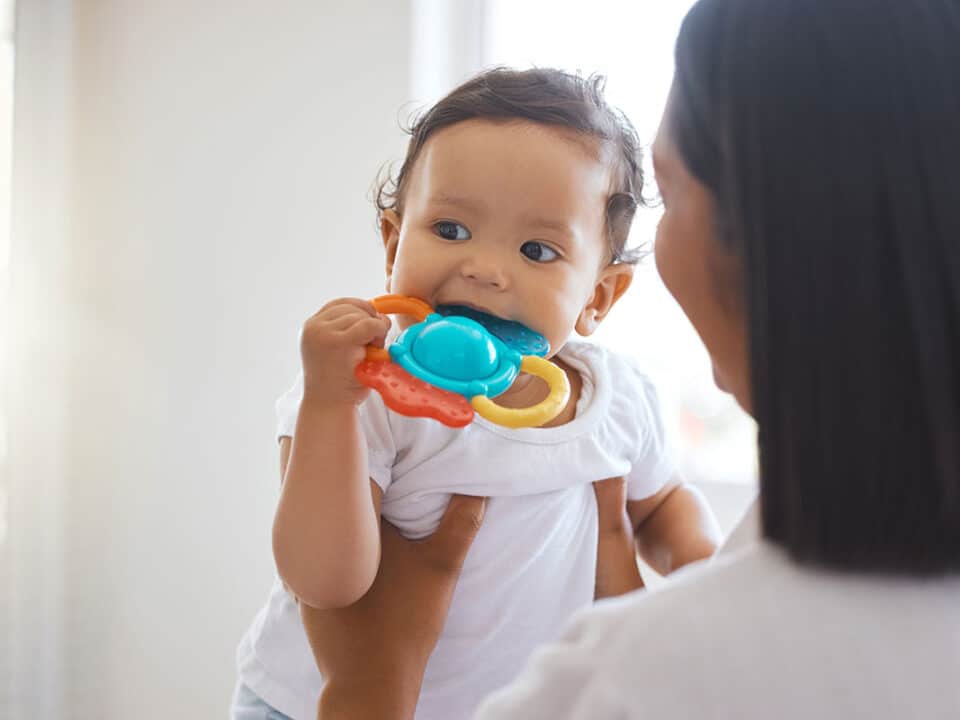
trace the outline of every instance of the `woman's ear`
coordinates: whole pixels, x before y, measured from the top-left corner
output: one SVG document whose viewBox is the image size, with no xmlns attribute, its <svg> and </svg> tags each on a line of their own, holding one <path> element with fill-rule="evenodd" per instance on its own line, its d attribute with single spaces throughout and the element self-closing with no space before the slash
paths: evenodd
<svg viewBox="0 0 960 720">
<path fill-rule="evenodd" d="M 633 277 L 633 266 L 625 264 L 611 264 L 604 268 L 599 275 L 592 297 L 581 312 L 575 325 L 576 332 L 582 336 L 591 335 L 599 326 L 602 321 L 616 303 L 630 287 Z"/>
<path fill-rule="evenodd" d="M 391 209 L 382 211 L 380 219 L 380 229 L 385 251 L 386 291 L 390 293 L 391 280 L 399 242 L 401 223 L 401 219 L 397 212 Z"/>
</svg>

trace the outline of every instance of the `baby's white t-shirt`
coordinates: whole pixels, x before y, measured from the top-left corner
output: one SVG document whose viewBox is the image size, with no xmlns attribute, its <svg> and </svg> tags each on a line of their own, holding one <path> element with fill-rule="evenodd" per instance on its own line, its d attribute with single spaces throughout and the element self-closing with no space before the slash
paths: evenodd
<svg viewBox="0 0 960 720">
<path fill-rule="evenodd" d="M 469 717 L 486 694 L 512 681 L 537 646 L 556 639 L 572 614 L 593 601 L 597 544 L 597 516 L 592 481 L 625 475 L 630 499 L 644 499 L 665 486 L 675 469 L 666 445 L 656 392 L 649 380 L 628 359 L 588 342 L 570 341 L 558 355 L 583 378 L 575 419 L 565 425 L 549 428 L 507 429 L 478 417 L 464 429 L 451 429 L 431 419 L 404 417 L 387 409 L 376 391 L 359 407 L 368 447 L 370 477 L 383 489 L 382 515 L 409 538 L 428 536 L 437 526 L 452 493 L 489 497 L 484 522 L 466 558 L 441 638 L 428 663 L 416 715 L 418 720 L 455 720 Z M 314 718 L 322 682 L 304 634 L 294 600 L 277 579 L 267 603 L 255 619 L 238 648 L 239 679 L 272 706 L 296 720 Z M 292 436 L 303 390 L 301 377 L 277 403 L 278 436 Z"/>
</svg>

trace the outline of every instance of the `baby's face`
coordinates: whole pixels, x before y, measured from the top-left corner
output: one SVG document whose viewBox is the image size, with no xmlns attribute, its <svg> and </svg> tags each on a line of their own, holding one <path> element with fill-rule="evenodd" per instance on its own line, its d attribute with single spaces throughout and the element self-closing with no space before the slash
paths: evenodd
<svg viewBox="0 0 960 720">
<path fill-rule="evenodd" d="M 473 119 L 440 130 L 427 141 L 409 176 L 393 255 L 387 230 L 388 291 L 422 298 L 432 305 L 462 304 L 525 325 L 547 337 L 553 352 L 567 340 L 594 294 L 601 270 L 610 264 L 604 232 L 605 204 L 609 189 L 609 174 L 594 144 L 567 131 L 525 122 L 496 123 Z"/>
</svg>

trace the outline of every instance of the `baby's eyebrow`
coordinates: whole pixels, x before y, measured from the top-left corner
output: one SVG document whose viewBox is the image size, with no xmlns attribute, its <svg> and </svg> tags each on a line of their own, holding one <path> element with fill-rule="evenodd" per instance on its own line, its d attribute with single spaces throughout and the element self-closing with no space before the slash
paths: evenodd
<svg viewBox="0 0 960 720">
<path fill-rule="evenodd" d="M 544 217 L 530 217 L 527 221 L 531 227 L 535 227 L 553 231 L 566 236 L 572 235 L 572 230 L 568 224 L 564 222 Z"/>
<path fill-rule="evenodd" d="M 444 205 L 457 206 L 472 211 L 478 212 L 484 210 L 483 203 L 475 199 L 462 196 L 453 195 L 445 193 L 440 193 L 430 197 L 429 202 L 436 205 Z"/>
</svg>

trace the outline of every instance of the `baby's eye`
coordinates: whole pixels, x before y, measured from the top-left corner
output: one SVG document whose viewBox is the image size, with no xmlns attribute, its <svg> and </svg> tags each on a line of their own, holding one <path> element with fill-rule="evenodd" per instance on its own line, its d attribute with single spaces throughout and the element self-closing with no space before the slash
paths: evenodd
<svg viewBox="0 0 960 720">
<path fill-rule="evenodd" d="M 528 241 L 521 246 L 520 251 L 524 256 L 536 262 L 545 263 L 551 262 L 559 257 L 558 253 L 548 246 L 540 242 L 534 241 Z"/>
<path fill-rule="evenodd" d="M 434 224 L 433 228 L 436 234 L 445 240 L 456 241 L 469 240 L 471 237 L 470 231 L 463 225 L 459 223 L 451 221 L 441 221 Z"/>
</svg>

